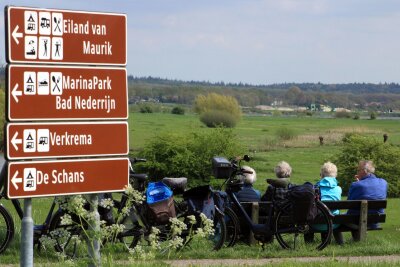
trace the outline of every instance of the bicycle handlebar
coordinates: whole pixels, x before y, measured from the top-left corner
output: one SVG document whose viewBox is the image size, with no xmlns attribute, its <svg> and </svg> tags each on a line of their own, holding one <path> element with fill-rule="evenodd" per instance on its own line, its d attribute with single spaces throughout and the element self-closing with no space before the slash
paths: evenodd
<svg viewBox="0 0 400 267">
<path fill-rule="evenodd" d="M 129 159 L 132 164 L 134 164 L 140 162 L 146 162 L 147 160 L 143 158 L 131 158 Z"/>
</svg>

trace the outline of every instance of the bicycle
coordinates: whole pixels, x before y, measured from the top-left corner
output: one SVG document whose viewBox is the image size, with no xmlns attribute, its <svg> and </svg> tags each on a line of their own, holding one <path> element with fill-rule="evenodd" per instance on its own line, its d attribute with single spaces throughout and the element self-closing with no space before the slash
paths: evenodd
<svg viewBox="0 0 400 267">
<path fill-rule="evenodd" d="M 163 182 L 173 190 L 175 196 L 180 196 L 184 199 L 182 201 L 178 201 L 174 198 L 175 208 L 177 211 L 177 218 L 185 222 L 188 226 L 188 230 L 183 231 L 182 235 L 185 240 L 185 244 L 191 241 L 190 231 L 194 231 L 199 227 L 201 227 L 201 213 L 205 214 L 209 218 L 213 221 L 214 234 L 199 242 L 203 244 L 203 247 L 210 247 L 214 250 L 218 250 L 222 248 L 225 242 L 227 234 L 227 227 L 224 218 L 225 214 L 215 202 L 218 197 L 216 196 L 217 192 L 213 190 L 211 186 L 199 186 L 186 190 L 187 178 L 183 177 L 181 178 L 163 178 Z M 192 215 L 196 218 L 196 222 L 193 226 L 188 222 L 187 217 Z"/>
<path fill-rule="evenodd" d="M 248 214 L 235 195 L 235 191 L 237 191 L 237 181 L 239 176 L 249 172 L 241 168 L 241 160 L 249 161 L 251 159 L 246 155 L 242 158 L 236 158 L 229 161 L 224 158 L 214 158 L 213 170 L 216 178 L 225 179 L 223 185 L 226 185 L 226 192 L 229 198 L 229 202 L 233 210 L 237 213 L 237 217 L 243 218 L 245 223 L 254 234 L 254 238 L 264 244 L 270 242 L 274 235 L 283 249 L 295 249 L 301 247 L 313 247 L 319 250 L 324 249 L 330 242 L 333 230 L 331 215 L 329 209 L 316 197 L 315 201 L 317 210 L 317 215 L 313 221 L 307 222 L 298 222 L 293 216 L 293 205 L 289 200 L 281 201 L 276 201 L 273 196 L 270 206 L 267 211 L 267 219 L 265 223 L 259 224 L 254 224 Z M 322 233 L 320 241 L 315 239 L 311 241 L 307 240 L 304 235 L 310 233 L 321 233 L 316 229 L 312 225 L 327 225 Z M 282 181 L 278 181 L 271 179 L 266 180 L 275 187 L 286 186 Z"/>
<path fill-rule="evenodd" d="M 113 203 L 113 208 L 111 210 L 98 206 L 99 215 L 101 220 L 105 221 L 107 226 L 114 224 L 123 224 L 123 230 L 113 237 L 109 238 L 103 238 L 101 241 L 103 246 L 107 242 L 121 242 L 128 248 L 132 247 L 132 244 L 136 238 L 134 237 L 139 234 L 136 230 L 136 225 L 137 217 L 135 211 L 135 204 L 130 210 L 128 215 L 122 215 L 129 202 L 129 198 L 124 191 L 118 201 L 111 193 L 107 193 L 99 194 L 100 198 L 110 198 Z M 76 256 L 79 251 L 85 252 L 87 247 L 80 245 L 81 241 L 80 238 L 84 237 L 83 232 L 88 229 L 88 224 L 76 215 L 70 214 L 66 211 L 61 209 L 55 214 L 50 227 L 50 231 L 58 230 L 62 230 L 65 234 L 57 236 L 55 248 L 58 252 L 62 252 L 71 257 Z M 134 172 L 133 167 L 134 164 L 140 162 L 145 162 L 145 159 L 131 158 L 130 161 L 130 168 L 129 181 L 132 187 L 140 192 L 145 192 L 145 184 L 148 178 L 147 174 L 138 174 Z M 71 223 L 62 223 L 62 218 L 68 213 L 71 217 Z M 90 206 L 86 203 L 85 207 L 88 211 Z M 118 221 L 114 221 L 116 217 Z"/>
</svg>

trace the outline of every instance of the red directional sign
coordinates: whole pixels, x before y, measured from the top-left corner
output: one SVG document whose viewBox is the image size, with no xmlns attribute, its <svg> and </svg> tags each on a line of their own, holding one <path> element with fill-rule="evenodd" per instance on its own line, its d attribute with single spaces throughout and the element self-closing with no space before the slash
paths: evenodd
<svg viewBox="0 0 400 267">
<path fill-rule="evenodd" d="M 128 135 L 128 126 L 127 122 L 71 122 L 67 123 L 12 123 L 8 124 L 6 129 L 7 151 L 6 156 L 8 160 L 17 159 L 46 158 L 79 157 L 109 155 L 127 155 L 129 146 Z"/>
<path fill-rule="evenodd" d="M 11 63 L 22 63 L 35 62 L 55 64 L 84 64 L 107 65 L 126 65 L 127 59 L 127 17 L 123 14 L 104 13 L 50 9 L 45 9 L 21 7 L 7 7 L 6 17 L 6 29 L 7 61 Z"/>
<path fill-rule="evenodd" d="M 128 99 L 126 70 L 121 68 L 62 67 L 58 66 L 50 67 L 34 65 L 8 65 L 8 91 L 7 95 L 8 103 L 7 118 L 11 121 L 54 120 L 75 120 L 88 119 L 97 120 L 128 119 Z"/>
<path fill-rule="evenodd" d="M 129 178 L 129 159 L 125 158 L 110 158 L 108 159 L 67 160 L 51 161 L 41 161 L 11 162 L 8 166 L 8 188 L 7 193 L 9 198 L 26 198 L 62 195 L 85 194 L 107 192 L 122 192 L 128 184 Z"/>
</svg>

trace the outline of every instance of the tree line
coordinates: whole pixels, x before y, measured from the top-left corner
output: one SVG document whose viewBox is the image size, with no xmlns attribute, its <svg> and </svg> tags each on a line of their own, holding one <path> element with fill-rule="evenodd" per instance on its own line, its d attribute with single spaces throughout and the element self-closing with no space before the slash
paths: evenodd
<svg viewBox="0 0 400 267">
<path fill-rule="evenodd" d="M 295 83 L 289 83 L 266 85 L 233 84 L 187 81 L 172 80 L 150 77 L 136 77 L 128 76 L 130 103 L 146 100 L 152 100 L 167 103 L 187 104 L 192 105 L 197 95 L 201 94 L 216 93 L 235 97 L 241 106 L 250 107 L 254 107 L 258 105 L 269 105 L 273 104 L 282 105 L 304 106 L 319 105 L 326 105 L 333 108 L 340 107 L 355 110 L 364 110 L 385 111 L 396 110 L 400 109 L 400 85 L 395 83 L 373 84 L 362 83 L 340 84 L 304 83 L 299 84 Z"/>
</svg>

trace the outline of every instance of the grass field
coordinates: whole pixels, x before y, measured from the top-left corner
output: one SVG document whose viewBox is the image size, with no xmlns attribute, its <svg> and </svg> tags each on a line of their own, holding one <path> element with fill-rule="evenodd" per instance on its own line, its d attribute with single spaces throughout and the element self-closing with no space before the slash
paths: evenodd
<svg viewBox="0 0 400 267">
<path fill-rule="evenodd" d="M 388 133 L 390 143 L 400 145 L 399 120 L 362 120 L 340 119 L 325 119 L 310 117 L 279 117 L 245 116 L 234 130 L 246 148 L 244 152 L 253 157 L 253 161 L 248 164 L 256 169 L 258 178 L 256 187 L 262 191 L 266 188 L 265 178 L 273 176 L 273 167 L 280 160 L 287 160 L 293 167 L 293 182 L 300 183 L 307 181 L 314 182 L 318 180 L 320 167 L 322 163 L 340 150 L 340 141 L 344 134 L 350 132 L 364 133 L 382 139 L 383 133 Z M 332 244 L 321 252 L 303 251 L 290 251 L 282 250 L 276 242 L 263 250 L 259 247 L 249 247 L 245 245 L 239 245 L 232 248 L 225 248 L 217 252 L 211 252 L 205 248 L 186 250 L 181 253 L 172 255 L 172 258 L 258 258 L 309 256 L 327 256 L 329 260 L 326 266 L 338 266 L 334 261 L 334 256 L 385 255 L 391 255 L 400 254 L 400 199 L 389 199 L 387 212 L 387 222 L 383 225 L 384 231 L 373 231 L 368 233 L 367 241 L 359 243 L 352 243 L 349 235 L 345 235 L 346 244 L 342 247 Z M 130 147 L 134 154 L 159 132 L 182 132 L 213 131 L 202 126 L 198 119 L 195 115 L 148 114 L 132 113 L 129 118 L 130 132 Z M 0 258 L 0 265 L 19 263 L 20 221 L 14 211 L 13 215 L 17 230 L 14 240 L 10 247 Z M 126 263 L 128 256 L 123 247 L 106 247 L 102 254 L 105 261 L 104 266 L 118 266 L 114 259 L 120 259 Z M 33 215 L 35 223 L 43 222 L 52 199 L 33 199 Z M 35 249 L 35 263 L 59 263 L 57 257 L 44 251 L 39 252 Z M 281 140 L 276 136 L 276 131 L 284 126 L 295 131 L 295 137 L 289 140 Z M 326 143 L 320 147 L 318 136 L 323 135 Z M 12 210 L 9 201 L 1 200 L 4 205 Z M 223 180 L 214 180 L 212 184 L 220 184 Z M 390 266 L 381 262 L 381 266 Z M 159 257 L 165 259 L 165 254 Z"/>
</svg>

